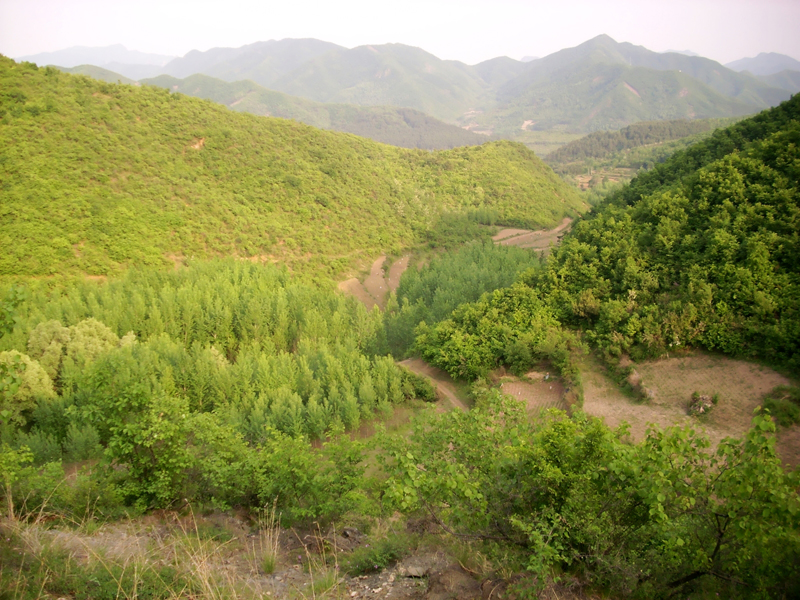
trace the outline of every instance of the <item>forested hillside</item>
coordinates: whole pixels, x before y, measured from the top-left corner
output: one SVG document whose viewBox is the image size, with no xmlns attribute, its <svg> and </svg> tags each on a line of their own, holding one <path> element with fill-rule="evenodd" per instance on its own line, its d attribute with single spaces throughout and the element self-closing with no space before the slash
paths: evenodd
<svg viewBox="0 0 800 600">
<path fill-rule="evenodd" d="M 568 342 L 553 337 L 561 325 L 582 329 L 587 340 L 613 361 L 628 352 L 636 359 L 661 356 L 673 349 L 695 345 L 737 356 L 759 358 L 795 371 L 800 365 L 800 198 L 798 162 L 800 143 L 800 96 L 720 131 L 642 174 L 575 225 L 541 271 L 530 270 L 515 287 L 498 291 L 473 305 L 463 305 L 437 327 L 420 329 L 417 343 L 424 356 L 454 374 L 475 379 L 499 363 L 519 367 L 520 357 L 539 357 Z"/>
<path fill-rule="evenodd" d="M 406 150 L 278 119 L 257 117 L 162 89 L 116 85 L 0 59 L 0 276 L 0 529 L 0 588 L 16 598 L 233 598 L 298 596 L 325 598 L 376 596 L 396 583 L 408 570 L 368 579 L 408 553 L 453 557 L 453 565 L 441 573 L 425 570 L 431 590 L 451 576 L 474 592 L 535 599 L 547 591 L 617 598 L 795 598 L 800 591 L 800 472 L 787 469 L 776 452 L 775 423 L 758 413 L 741 437 L 711 441 L 698 426 L 649 427 L 639 439 L 581 411 L 583 353 L 591 349 L 611 367 L 693 346 L 769 362 L 790 373 L 800 369 L 800 97 L 715 133 L 640 175 L 585 216 L 577 193 L 520 144 L 505 142 L 441 152 Z M 544 225 L 575 215 L 574 226 L 545 261 L 526 249 L 475 242 L 411 266 L 383 314 L 337 292 L 328 277 L 360 259 L 426 242 L 441 252 L 484 223 Z M 536 412 L 491 386 L 498 366 L 521 376 L 544 367 L 557 378 L 570 411 Z M 469 403 L 447 411 L 429 382 L 394 362 L 410 352 L 472 384 Z"/>
<path fill-rule="evenodd" d="M 681 119 L 675 120 L 642 122 L 627 126 L 618 131 L 598 131 L 565 145 L 546 157 L 546 162 L 551 165 L 560 165 L 592 159 L 598 160 L 620 152 L 643 146 L 657 144 L 709 131 L 731 123 L 727 120 L 719 119 L 699 119 L 695 120 Z"/>
<path fill-rule="evenodd" d="M 142 80 L 143 84 L 152 85 L 221 103 L 236 111 L 296 120 L 320 128 L 351 133 L 383 143 L 409 148 L 417 148 L 430 150 L 445 149 L 469 145 L 479 145 L 487 141 L 486 137 L 443 122 L 419 111 L 406 108 L 363 106 L 344 104 L 324 104 L 266 89 L 251 81 L 239 81 L 230 83 L 203 75 L 193 75 L 182 80 L 163 75 L 155 78 Z"/>
<path fill-rule="evenodd" d="M 346 134 L 327 132 L 289 121 L 236 113 L 216 104 L 155 88 L 112 85 L 2 58 L 0 68 L 2 125 L 0 129 L 0 176 L 3 185 L 1 275 L 108 274 L 136 264 L 166 266 L 189 257 L 235 256 L 267 261 L 276 260 L 329 273 L 343 271 L 361 257 L 372 257 L 381 252 L 398 252 L 421 241 L 437 224 L 444 211 L 463 215 L 489 208 L 498 223 L 534 226 L 555 224 L 566 214 L 575 215 L 584 206 L 576 194 L 524 146 L 505 142 L 436 153 L 390 147 Z"/>
</svg>

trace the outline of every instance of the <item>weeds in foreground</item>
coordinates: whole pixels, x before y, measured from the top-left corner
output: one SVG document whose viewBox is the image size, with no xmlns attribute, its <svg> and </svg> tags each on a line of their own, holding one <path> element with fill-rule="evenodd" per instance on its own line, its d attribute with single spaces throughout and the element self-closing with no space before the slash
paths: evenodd
<svg viewBox="0 0 800 600">
<path fill-rule="evenodd" d="M 267 576 L 274 572 L 278 561 L 280 536 L 279 515 L 276 515 L 277 499 L 271 507 L 261 510 L 258 515 L 258 537 L 251 547 L 251 565 L 256 573 L 260 568 Z"/>
</svg>

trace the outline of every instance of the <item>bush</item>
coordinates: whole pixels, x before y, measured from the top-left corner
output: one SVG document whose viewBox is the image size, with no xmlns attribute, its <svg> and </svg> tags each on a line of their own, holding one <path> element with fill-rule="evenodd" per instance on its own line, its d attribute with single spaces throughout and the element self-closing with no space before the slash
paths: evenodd
<svg viewBox="0 0 800 600">
<path fill-rule="evenodd" d="M 404 396 L 409 399 L 417 398 L 429 402 L 436 402 L 438 398 L 435 387 L 428 378 L 417 374 L 407 369 L 402 368 L 402 387 Z"/>
<path fill-rule="evenodd" d="M 382 570 L 389 566 L 409 553 L 409 540 L 397 535 L 390 535 L 389 537 L 367 544 L 356 549 L 348 556 L 345 562 L 345 567 L 348 574 L 353 577 L 374 573 Z"/>
<path fill-rule="evenodd" d="M 800 423 L 800 388 L 788 386 L 779 386 L 770 392 L 763 402 L 763 406 L 781 427 L 789 427 L 796 423 Z"/>
</svg>

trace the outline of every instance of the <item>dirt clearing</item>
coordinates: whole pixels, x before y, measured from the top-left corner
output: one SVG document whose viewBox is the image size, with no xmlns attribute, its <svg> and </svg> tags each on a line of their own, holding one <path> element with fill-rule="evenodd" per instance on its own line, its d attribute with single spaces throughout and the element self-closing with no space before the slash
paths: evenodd
<svg viewBox="0 0 800 600">
<path fill-rule="evenodd" d="M 511 396 L 516 399 L 524 402 L 529 415 L 535 415 L 543 410 L 553 408 L 564 410 L 566 409 L 563 399 L 565 388 L 559 379 L 547 373 L 532 371 L 523 378 L 512 378 L 504 377 L 500 387 L 502 392 Z"/>
<path fill-rule="evenodd" d="M 566 216 L 556 228 L 549 230 L 539 230 L 535 231 L 514 229 L 504 229 L 492 238 L 501 245 L 510 245 L 537 250 L 549 251 L 550 247 L 558 244 L 562 235 L 570 226 L 573 220 Z"/>
<path fill-rule="evenodd" d="M 596 362 L 587 360 L 582 371 L 584 386 L 584 411 L 588 414 L 604 418 L 607 425 L 615 427 L 625 421 L 629 423 L 631 436 L 637 441 L 643 439 L 648 424 L 653 423 L 663 428 L 672 425 L 690 425 L 704 430 L 714 446 L 725 437 L 741 437 L 749 428 L 754 409 L 759 406 L 764 395 L 777 386 L 791 384 L 786 377 L 766 367 L 749 362 L 697 353 L 692 355 L 637 364 L 635 368 L 641 378 L 643 387 L 650 389 L 655 393 L 655 399 L 648 403 L 639 403 L 621 391 Z M 786 463 L 797 464 L 800 459 L 800 427 L 778 432 L 778 452 Z M 700 418 L 690 417 L 686 411 L 692 395 L 695 391 L 701 394 L 718 395 L 718 403 L 707 416 Z"/>
</svg>

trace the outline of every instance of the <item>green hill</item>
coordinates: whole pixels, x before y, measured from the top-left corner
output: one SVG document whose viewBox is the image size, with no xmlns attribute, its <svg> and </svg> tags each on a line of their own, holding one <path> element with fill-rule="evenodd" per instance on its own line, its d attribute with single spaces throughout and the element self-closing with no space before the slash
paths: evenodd
<svg viewBox="0 0 800 600">
<path fill-rule="evenodd" d="M 785 70 L 774 74 L 763 76 L 759 76 L 760 79 L 769 85 L 786 90 L 793 94 L 799 92 L 800 92 L 800 71 L 794 70 Z"/>
<path fill-rule="evenodd" d="M 777 53 L 768 53 L 762 52 L 758 56 L 749 58 L 743 58 L 724 65 L 730 69 L 738 72 L 747 71 L 756 76 L 768 76 L 786 70 L 800 71 L 800 61 L 789 56 Z"/>
<path fill-rule="evenodd" d="M 780 106 L 721 130 L 643 173 L 601 205 L 594 214 L 578 223 L 555 254 L 548 268 L 550 274 L 536 280 L 555 299 L 563 320 L 590 328 L 592 341 L 612 355 L 630 351 L 639 356 L 660 355 L 672 348 L 697 345 L 735 355 L 763 358 L 796 370 L 800 364 L 800 261 L 800 173 L 797 168 L 800 143 L 800 97 L 796 96 Z"/>
<path fill-rule="evenodd" d="M 416 244 L 436 230 L 443 212 L 465 215 L 479 209 L 489 209 L 500 223 L 534 226 L 553 225 L 566 214 L 576 214 L 584 206 L 576 194 L 526 148 L 506 141 L 436 153 L 395 148 L 346 134 L 323 131 L 294 122 L 237 113 L 219 105 L 156 88 L 113 85 L 0 58 L 0 114 L 0 184 L 3 188 L 0 275 L 31 276 L 110 273 L 135 264 L 167 266 L 188 257 L 235 256 L 254 260 L 281 261 L 299 268 L 338 272 L 382 252 L 399 252 Z"/>
<path fill-rule="evenodd" d="M 736 119 L 704 119 L 690 120 L 683 119 L 671 121 L 653 121 L 636 123 L 617 131 L 599 131 L 568 143 L 549 155 L 544 159 L 555 171 L 583 189 L 592 189 L 594 196 L 605 195 L 612 187 L 630 180 L 642 169 L 650 169 L 673 154 L 709 136 L 716 129 L 732 124 Z"/>
<path fill-rule="evenodd" d="M 481 144 L 487 141 L 486 137 L 446 123 L 415 110 L 391 107 L 373 107 L 337 104 L 324 104 L 266 89 L 251 81 L 227 82 L 204 75 L 193 75 L 182 80 L 163 75 L 152 79 L 144 79 L 142 83 L 166 88 L 192 96 L 212 100 L 237 111 L 296 120 L 320 128 L 351 133 L 396 146 L 434 150 Z"/>
<path fill-rule="evenodd" d="M 646 69 L 659 72 L 679 72 L 723 95 L 757 107 L 772 106 L 787 98 L 786 94 L 765 84 L 749 74 L 737 73 L 712 60 L 701 57 L 693 57 L 675 53 L 657 53 L 640 46 L 635 46 L 629 43 L 619 43 L 606 35 L 600 35 L 578 46 L 559 51 L 530 64 L 524 73 L 501 88 L 498 94 L 501 101 L 512 102 L 517 98 L 522 97 L 543 79 L 554 74 L 583 69 L 588 65 L 621 65 Z"/>
<path fill-rule="evenodd" d="M 589 131 L 619 128 L 637 121 L 712 118 L 749 114 L 757 110 L 752 106 L 718 93 L 689 76 L 676 71 L 661 72 L 646 68 L 621 65 L 594 64 L 552 73 L 544 73 L 521 94 L 509 100 L 505 107 L 494 112 L 494 131 L 496 135 L 505 135 L 518 130 L 525 121 L 531 122 L 530 128 L 549 129 L 564 124 L 575 130 Z"/>
<path fill-rule="evenodd" d="M 160 72 L 180 79 L 201 74 L 235 84 L 237 92 L 213 90 L 197 95 L 234 97 L 246 105 L 237 109 L 298 119 L 313 125 L 351 132 L 400 145 L 433 148 L 473 142 L 441 142 L 457 135 L 453 129 L 447 134 L 442 126 L 413 113 L 392 114 L 386 107 L 412 109 L 472 132 L 523 142 L 544 155 L 581 134 L 605 130 L 616 130 L 639 121 L 736 117 L 750 114 L 785 100 L 799 86 L 790 73 L 781 73 L 764 78 L 737 72 L 709 59 L 672 52 L 658 53 L 602 35 L 584 43 L 527 63 L 502 56 L 471 66 L 455 61 L 443 61 L 424 50 L 400 44 L 370 45 L 349 49 L 315 39 L 288 39 L 256 43 L 238 48 L 215 48 L 205 52 L 194 51 L 165 65 Z M 367 113 L 350 108 L 317 109 L 307 105 L 290 108 L 288 100 L 259 90 L 242 91 L 245 80 L 302 99 L 331 104 L 383 108 Z M 435 143 L 424 140 L 417 131 L 422 123 L 437 130 Z M 208 81 L 200 88 L 214 87 Z"/>
<path fill-rule="evenodd" d="M 571 332 L 558 328 L 576 329 L 613 364 L 627 353 L 635 360 L 659 357 L 695 346 L 735 356 L 762 359 L 796 373 L 800 364 L 800 97 L 795 97 L 779 106 L 717 132 L 640 175 L 575 224 L 543 268 L 527 271 L 516 284 L 456 309 L 450 318 L 432 327 L 419 325 L 416 344 L 423 357 L 456 376 L 475 379 L 502 364 L 524 374 L 537 358 L 549 357 L 579 386 L 579 379 L 570 358 Z"/>
<path fill-rule="evenodd" d="M 64 67 L 55 67 L 65 73 L 80 75 L 84 75 L 98 80 L 112 83 L 133 84 L 137 83 L 134 80 L 113 71 L 100 67 L 88 64 L 68 68 Z"/>
</svg>

